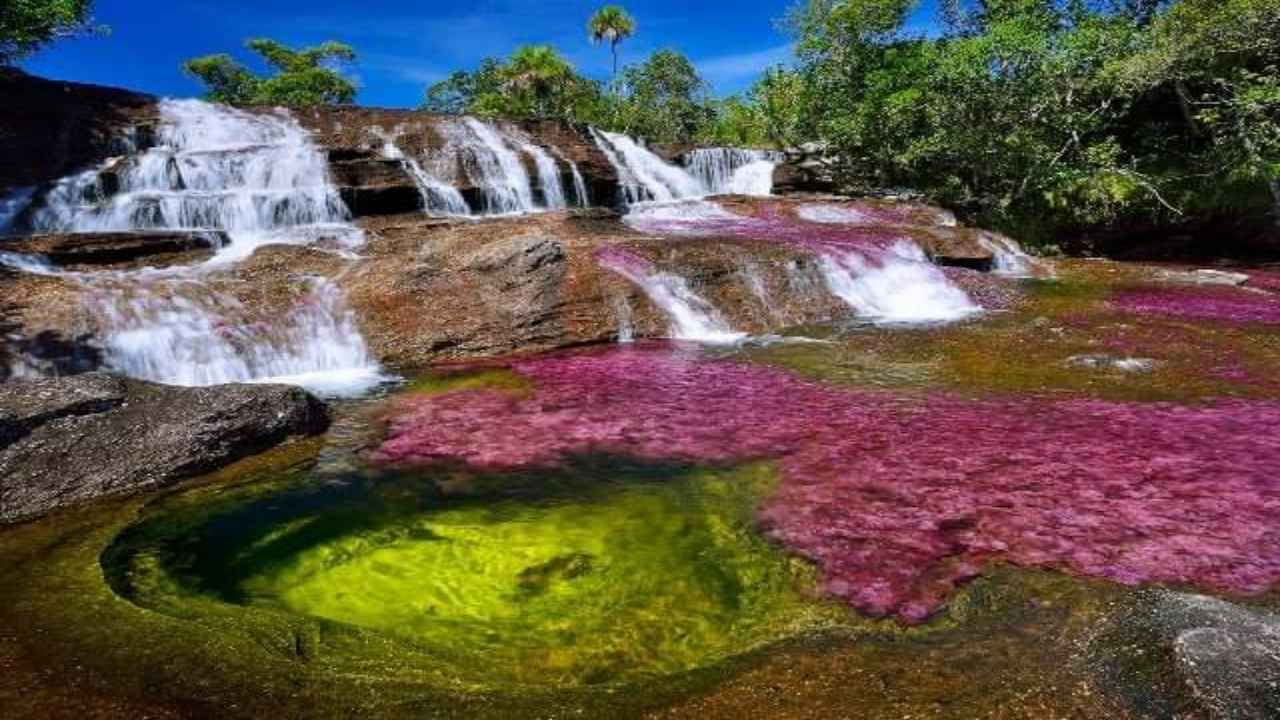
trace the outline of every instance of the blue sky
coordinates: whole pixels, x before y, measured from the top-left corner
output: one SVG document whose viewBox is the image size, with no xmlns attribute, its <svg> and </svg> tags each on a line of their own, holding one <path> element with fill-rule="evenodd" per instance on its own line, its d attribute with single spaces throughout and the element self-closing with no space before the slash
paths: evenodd
<svg viewBox="0 0 1280 720">
<path fill-rule="evenodd" d="M 94 17 L 113 28 L 109 36 L 63 40 L 24 63 L 27 71 L 54 78 L 121 86 L 168 96 L 198 95 L 201 87 L 179 70 L 184 58 L 226 51 L 248 62 L 241 48 L 246 37 L 268 36 L 294 46 L 336 39 L 353 44 L 361 57 L 352 71 L 360 85 L 359 104 L 407 108 L 419 103 L 426 86 L 456 69 L 470 68 L 486 56 L 503 56 L 522 43 L 554 43 L 583 74 L 604 79 L 610 72 L 608 48 L 590 45 L 584 29 L 588 16 L 605 0 L 331 0 L 327 2 L 312 0 L 97 0 Z M 639 34 L 620 48 L 623 63 L 641 60 L 654 50 L 670 46 L 690 56 L 719 95 L 745 90 L 765 67 L 789 60 L 789 39 L 775 27 L 792 0 L 632 0 L 623 3 L 638 20 Z"/>
</svg>

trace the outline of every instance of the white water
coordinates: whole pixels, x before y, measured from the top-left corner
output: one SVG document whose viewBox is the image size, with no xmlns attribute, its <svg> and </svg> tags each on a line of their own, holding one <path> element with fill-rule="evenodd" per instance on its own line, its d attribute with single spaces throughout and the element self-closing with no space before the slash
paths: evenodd
<svg viewBox="0 0 1280 720">
<path fill-rule="evenodd" d="M 123 162 L 119 192 L 109 198 L 103 196 L 100 167 L 60 181 L 31 220 L 37 232 L 82 232 L 142 230 L 226 230 L 232 242 L 214 258 L 224 262 L 249 256 L 257 247 L 272 243 L 308 244 L 326 239 L 348 249 L 363 244 L 363 235 L 348 223 L 350 215 L 328 178 L 327 162 L 298 123 L 283 115 L 258 115 L 193 100 L 166 100 L 159 103 L 162 122 L 156 147 Z"/>
<path fill-rule="evenodd" d="M 0 199 L 0 235 L 9 232 L 17 218 L 28 206 L 37 188 L 29 187 L 16 189 Z"/>
<path fill-rule="evenodd" d="M 163 101 L 159 106 L 162 122 L 157 146 L 129 160 L 121 173 L 120 194 L 104 197 L 99 169 L 61 180 L 33 216 L 36 229 L 64 232 L 167 229 L 225 229 L 232 241 L 204 266 L 122 272 L 60 273 L 83 286 L 87 304 L 101 327 L 107 366 L 129 376 L 177 385 L 203 385 L 233 382 L 291 382 L 325 394 L 355 395 L 384 380 L 335 284 L 321 279 L 310 279 L 307 294 L 283 314 L 245 306 L 214 283 L 221 272 L 266 243 L 309 244 L 326 240 L 348 250 L 363 243 L 363 234 L 348 222 L 349 214 L 328 178 L 326 161 L 300 126 L 286 115 L 255 115 L 201 101 Z M 28 262 L 27 272 L 52 272 L 48 267 Z"/>
<path fill-rule="evenodd" d="M 986 249 L 993 253 L 994 263 L 993 273 L 1011 277 L 1035 277 L 1038 270 L 1043 274 L 1051 274 L 1043 265 L 1022 250 L 1018 244 L 1009 238 L 992 233 L 982 232 L 979 237 L 979 243 Z"/>
<path fill-rule="evenodd" d="M 424 169 L 419 162 L 403 152 L 396 143 L 397 134 L 386 134 L 374 131 L 383 142 L 382 153 L 385 158 L 399 161 L 413 179 L 422 197 L 424 210 L 429 214 L 449 216 L 468 216 L 471 211 L 461 193 L 454 187 L 442 181 Z"/>
<path fill-rule="evenodd" d="M 691 151 L 685 158 L 685 164 L 690 174 L 702 184 L 706 194 L 735 194 L 765 196 L 771 195 L 773 187 L 773 174 L 777 163 L 783 159 L 781 153 L 767 151 L 730 148 L 708 148 Z"/>
<path fill-rule="evenodd" d="M 625 224 L 640 232 L 694 236 L 714 234 L 722 230 L 724 223 L 747 220 L 743 217 L 730 212 L 714 202 L 703 200 L 684 200 L 672 202 L 646 202 L 633 205 L 622 219 Z"/>
<path fill-rule="evenodd" d="M 578 207 L 585 208 L 590 207 L 590 198 L 585 181 L 579 169 L 578 165 L 574 162 L 569 163 L 571 169 L 573 178 L 576 202 Z"/>
<path fill-rule="evenodd" d="M 747 334 L 733 330 L 714 306 L 694 292 L 683 277 L 649 268 L 642 268 L 638 262 L 612 261 L 606 257 L 602 263 L 608 268 L 635 283 L 666 316 L 670 323 L 671 338 L 709 344 L 735 344 L 747 338 Z"/>
<path fill-rule="evenodd" d="M 555 210 L 564 209 L 568 206 L 559 168 L 556 161 L 546 150 L 535 144 L 522 133 L 512 132 L 508 134 L 515 142 L 520 151 L 532 157 L 537 171 L 542 194 L 542 207 L 549 210 Z"/>
<path fill-rule="evenodd" d="M 298 384 L 331 396 L 354 396 L 385 380 L 374 362 L 336 285 L 322 278 L 311 278 L 308 292 L 289 309 L 268 320 L 252 320 L 255 314 L 232 296 L 215 290 L 199 278 L 183 278 L 167 275 L 120 274 L 89 286 L 89 303 L 107 333 L 104 346 L 109 366 L 129 376 L 168 384 L 198 386 L 237 382 Z"/>
<path fill-rule="evenodd" d="M 447 142 L 439 155 L 447 161 L 458 156 L 468 180 L 482 191 L 485 206 L 480 209 L 481 214 L 500 215 L 523 213 L 536 209 L 531 181 L 517 153 L 510 148 L 494 128 L 473 118 L 464 118 L 459 120 L 453 119 L 441 123 L 438 129 Z"/>
<path fill-rule="evenodd" d="M 903 240 L 896 243 L 889 252 L 872 259 L 854 251 L 839 252 L 829 251 L 821 256 L 821 269 L 829 291 L 841 299 L 860 315 L 877 322 L 894 323 L 910 323 L 954 321 L 980 312 L 980 308 L 935 266 L 929 262 L 923 251 L 913 242 Z"/>
<path fill-rule="evenodd" d="M 683 169 L 666 162 L 628 136 L 592 128 L 591 132 L 597 144 L 616 171 L 628 205 L 648 201 L 668 202 L 676 199 L 701 197 L 707 194 L 706 188 L 696 179 Z"/>
</svg>

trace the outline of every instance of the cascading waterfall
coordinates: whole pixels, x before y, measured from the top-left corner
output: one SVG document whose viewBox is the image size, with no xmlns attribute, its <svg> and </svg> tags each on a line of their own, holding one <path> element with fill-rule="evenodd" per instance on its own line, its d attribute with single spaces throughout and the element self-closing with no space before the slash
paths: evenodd
<svg viewBox="0 0 1280 720">
<path fill-rule="evenodd" d="M 162 230 L 225 230 L 232 241 L 214 260 L 225 261 L 248 257 L 256 248 L 269 243 L 309 244 L 325 238 L 349 249 L 363 244 L 361 232 L 349 224 L 350 215 L 328 178 L 327 163 L 304 129 L 285 115 L 258 115 L 193 100 L 167 100 L 160 102 L 161 126 L 156 146 L 124 161 L 109 161 L 118 179 L 119 190 L 108 197 L 103 184 L 103 167 L 62 180 L 44 198 L 44 206 L 33 215 L 32 224 L 36 231 L 63 232 Z"/>
<path fill-rule="evenodd" d="M 591 133 L 597 144 L 617 173 L 628 205 L 647 201 L 668 202 L 678 199 L 701 197 L 708 193 L 700 182 L 683 169 L 668 163 L 626 135 L 608 132 L 592 128 Z"/>
<path fill-rule="evenodd" d="M 382 379 L 336 284 L 322 278 L 310 278 L 308 290 L 291 308 L 268 319 L 257 317 L 237 299 L 217 290 L 201 278 L 159 273 L 121 273 L 97 279 L 88 285 L 88 303 L 106 332 L 104 347 L 110 366 L 125 375 L 164 383 L 193 386 L 240 382 L 273 382 L 300 385 L 326 395 L 354 395 Z"/>
<path fill-rule="evenodd" d="M 519 150 L 533 158 L 538 175 L 544 208 L 550 210 L 557 210 L 567 208 L 568 206 L 559 168 L 555 159 L 545 150 L 533 142 L 521 133 L 507 133 L 514 141 Z"/>
<path fill-rule="evenodd" d="M 37 230 L 69 232 L 161 230 L 225 230 L 232 241 L 203 266 L 121 272 L 59 273 L 83 286 L 87 305 L 103 329 L 106 365 L 129 376 L 181 385 L 268 381 L 300 384 L 328 395 L 357 394 L 383 380 L 335 284 L 323 279 L 311 279 L 306 295 L 283 315 L 252 311 L 216 285 L 220 271 L 267 243 L 307 244 L 326 239 L 346 252 L 363 243 L 363 234 L 349 223 L 349 214 L 328 178 L 326 161 L 299 124 L 284 115 L 255 115 L 201 101 L 162 101 L 159 107 L 162 122 L 157 145 L 138 156 L 108 163 L 119 175 L 119 193 L 106 194 L 102 168 L 67 178 L 51 189 L 32 218 Z"/>
<path fill-rule="evenodd" d="M 404 153 L 396 143 L 396 138 L 399 133 L 390 134 L 374 131 L 383 142 L 381 153 L 385 158 L 399 161 L 413 179 L 422 197 L 424 210 L 429 214 L 449 216 L 468 216 L 471 211 L 461 193 L 454 187 L 442 181 L 424 169 L 418 161 Z"/>
<path fill-rule="evenodd" d="M 868 255 L 855 251 L 825 250 L 820 256 L 822 274 L 830 292 L 841 299 L 860 315 L 877 322 L 898 323 L 942 322 L 957 320 L 981 312 L 964 291 L 949 281 L 942 271 L 930 262 L 921 248 L 912 241 L 902 240 L 891 246 L 887 252 Z"/>
<path fill-rule="evenodd" d="M 621 250 L 612 250 L 598 255 L 598 260 L 603 266 L 636 284 L 667 317 L 671 324 L 670 332 L 673 339 L 713 344 L 734 344 L 745 339 L 747 334 L 733 330 L 714 306 L 694 292 L 682 276 L 659 271 L 643 259 Z"/>
<path fill-rule="evenodd" d="M 708 148 L 695 150 L 687 154 L 684 159 L 685 165 L 691 175 L 698 180 L 709 195 L 730 194 L 765 196 L 772 194 L 774 172 L 776 165 L 785 158 L 781 153 L 770 151 L 729 148 Z"/>
</svg>

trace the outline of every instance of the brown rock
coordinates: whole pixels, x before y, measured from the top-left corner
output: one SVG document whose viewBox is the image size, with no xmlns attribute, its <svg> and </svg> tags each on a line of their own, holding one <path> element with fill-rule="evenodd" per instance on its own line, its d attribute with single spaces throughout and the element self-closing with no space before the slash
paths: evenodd
<svg viewBox="0 0 1280 720">
<path fill-rule="evenodd" d="M 212 470 L 296 436 L 319 434 L 328 426 L 327 411 L 322 403 L 298 388 L 266 385 L 228 385 L 205 388 L 177 388 L 101 374 L 88 374 L 74 377 L 11 382 L 0 385 L 0 522 L 11 522 L 102 497 L 122 495 L 155 489 Z"/>
<path fill-rule="evenodd" d="M 225 232 L 217 231 L 133 231 L 118 232 L 48 234 L 11 238 L 0 241 L 0 249 L 12 252 L 41 255 L 53 264 L 65 267 L 141 265 L 161 266 L 199 262 L 212 256 L 213 250 L 230 242 Z"/>
</svg>

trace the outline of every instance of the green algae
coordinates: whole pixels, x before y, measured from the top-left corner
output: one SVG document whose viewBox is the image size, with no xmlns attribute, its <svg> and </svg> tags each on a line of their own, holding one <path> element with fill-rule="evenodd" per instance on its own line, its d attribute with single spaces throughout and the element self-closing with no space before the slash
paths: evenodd
<svg viewBox="0 0 1280 720">
<path fill-rule="evenodd" d="M 596 461 L 577 472 L 468 479 L 411 475 L 342 478 L 318 485 L 303 479 L 283 480 L 272 494 L 255 485 L 249 498 L 202 498 L 154 509 L 155 517 L 132 527 L 103 555 L 108 578 L 117 591 L 140 605 L 183 617 L 234 612 L 229 606 L 308 617 L 384 633 L 429 655 L 441 680 L 473 686 L 608 684 L 689 671 L 792 635 L 838 624 L 848 612 L 816 600 L 814 570 L 763 540 L 753 529 L 753 510 L 774 481 L 770 467 L 751 466 L 731 471 L 636 467 Z"/>
<path fill-rule="evenodd" d="M 498 390 L 518 395 L 526 393 L 532 389 L 527 379 L 506 368 L 487 368 L 478 370 L 429 371 L 423 372 L 407 385 L 404 392 L 422 395 L 434 395 L 469 390 Z"/>
<path fill-rule="evenodd" d="M 193 586 L 188 570 L 175 569 L 149 540 L 172 539 L 172 531 L 229 520 L 250 505 L 262 512 L 317 484 L 310 446 L 274 452 L 159 498 L 114 502 L 0 532 L 0 704 L 7 716 L 289 718 L 527 717 L 737 717 L 766 715 L 880 717 L 1117 717 L 1089 686 L 1090 670 L 1071 660 L 1072 648 L 1127 589 L 1054 573 L 999 569 L 961 590 L 937 619 L 918 629 L 836 613 L 818 603 L 790 605 L 786 612 L 799 611 L 777 642 L 766 642 L 692 671 L 636 679 L 621 685 L 519 685 L 494 662 L 481 688 L 426 644 L 260 602 L 237 605 Z M 679 500 L 702 496 L 710 503 L 727 491 L 730 505 L 705 532 L 734 535 L 733 518 L 772 482 L 767 466 L 713 472 L 686 469 Z M 552 561 L 524 565 L 513 579 L 516 593 L 550 592 L 595 570 L 573 555 L 557 555 Z M 476 478 L 444 483 L 475 499 L 515 501 L 536 479 L 531 478 Z M 242 561 L 317 524 L 302 518 L 275 524 L 233 554 Z M 133 544 L 121 557 L 142 558 L 131 577 L 147 604 L 117 595 L 113 554 Z M 377 482 L 391 506 L 424 494 L 412 481 Z M 810 581 L 805 566 L 773 559 L 764 566 L 801 589 Z M 646 496 L 645 473 L 631 467 L 617 479 L 622 488 L 661 506 L 666 498 Z M 283 567 L 250 563 L 263 578 Z M 723 536 L 709 546 L 734 548 L 741 541 Z M 754 488 L 745 495 L 724 485 L 743 481 Z M 173 584 L 147 587 L 146 578 L 166 578 Z"/>
</svg>

